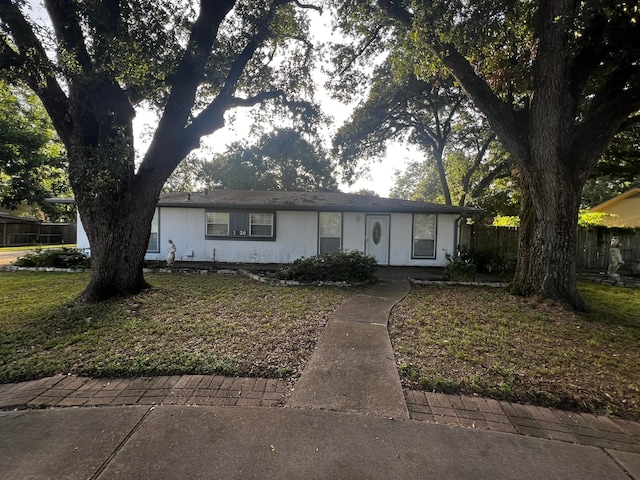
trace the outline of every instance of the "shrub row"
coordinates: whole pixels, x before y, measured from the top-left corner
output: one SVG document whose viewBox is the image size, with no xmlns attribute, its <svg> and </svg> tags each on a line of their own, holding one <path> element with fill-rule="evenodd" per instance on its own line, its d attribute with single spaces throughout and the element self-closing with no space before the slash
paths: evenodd
<svg viewBox="0 0 640 480">
<path fill-rule="evenodd" d="M 371 281 L 377 263 L 375 258 L 358 251 L 341 251 L 316 255 L 311 257 L 300 258 L 276 272 L 277 278 L 284 280 L 294 280 L 303 282 L 330 281 L 356 283 Z"/>
<path fill-rule="evenodd" d="M 59 249 L 38 249 L 19 258 L 13 264 L 22 267 L 43 267 L 66 268 L 90 268 L 90 259 L 80 250 L 73 248 L 64 247 Z"/>
</svg>

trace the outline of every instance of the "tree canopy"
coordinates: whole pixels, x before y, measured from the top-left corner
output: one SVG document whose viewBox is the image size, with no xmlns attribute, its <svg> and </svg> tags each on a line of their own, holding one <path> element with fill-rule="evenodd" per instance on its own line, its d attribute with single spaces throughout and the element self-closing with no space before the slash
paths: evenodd
<svg viewBox="0 0 640 480">
<path fill-rule="evenodd" d="M 267 190 L 316 191 L 336 191 L 337 186 L 331 161 L 320 145 L 305 138 L 298 131 L 291 129 L 283 129 L 262 135 L 255 144 L 249 145 L 241 141 L 232 143 L 224 153 L 216 156 L 209 161 L 203 162 L 200 167 L 199 181 L 204 183 L 204 188 L 211 189 L 217 188 Z"/>
<path fill-rule="evenodd" d="M 301 132 L 287 127 L 264 134 L 253 143 L 245 141 L 235 141 L 228 145 L 223 153 L 213 155 L 210 159 L 198 158 L 192 155 L 184 159 L 165 184 L 164 191 L 191 191 L 221 189 L 254 190 L 325 191 L 336 191 L 337 187 L 333 163 L 315 136 L 306 136 Z"/>
<path fill-rule="evenodd" d="M 20 208 L 35 216 L 43 215 L 52 220 L 56 220 L 65 215 L 65 210 L 44 200 L 49 197 L 67 196 L 71 193 L 66 174 L 66 155 L 46 112 L 36 96 L 23 89 L 14 88 L 4 82 L 0 83 L 0 206 L 12 210 Z"/>
<path fill-rule="evenodd" d="M 164 183 L 183 158 L 200 145 L 201 138 L 224 126 L 226 113 L 238 107 L 262 105 L 261 113 L 288 112 L 301 124 L 311 122 L 317 110 L 312 102 L 313 86 L 310 73 L 316 54 L 307 38 L 309 26 L 308 12 L 317 12 L 320 7 L 294 0 L 170 0 L 44 0 L 45 11 L 41 12 L 19 0 L 0 0 L 0 66 L 3 76 L 11 82 L 28 86 L 41 100 L 66 148 L 69 161 L 69 176 L 81 219 L 91 245 L 92 278 L 82 297 L 92 302 L 117 295 L 134 293 L 146 287 L 142 268 L 156 202 Z M 151 107 L 159 113 L 159 120 L 146 153 L 137 165 L 132 123 L 138 109 Z"/>
</svg>

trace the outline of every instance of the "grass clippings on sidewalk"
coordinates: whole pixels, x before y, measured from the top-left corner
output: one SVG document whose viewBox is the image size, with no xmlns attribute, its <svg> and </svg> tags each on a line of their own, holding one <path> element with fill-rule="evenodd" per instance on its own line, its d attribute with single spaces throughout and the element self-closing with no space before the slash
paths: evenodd
<svg viewBox="0 0 640 480">
<path fill-rule="evenodd" d="M 147 279 L 155 288 L 130 298 L 89 305 L 77 303 L 75 299 L 89 281 L 88 274 L 19 272 L 0 272 L 0 376 L 0 382 L 21 381 L 60 373 L 93 376 L 132 376 L 174 374 L 213 374 L 282 377 L 297 376 L 307 360 L 331 312 L 357 290 L 344 288 L 299 287 L 293 288 L 268 286 L 243 277 L 194 274 L 148 274 Z"/>
<path fill-rule="evenodd" d="M 593 284 L 580 284 L 580 292 L 593 311 L 588 314 L 577 314 L 552 303 L 513 296 L 503 289 L 466 286 L 414 286 L 409 294 L 392 312 L 390 331 L 403 383 L 406 387 L 449 393 L 475 394 L 505 400 L 616 415 L 640 421 L 640 290 Z"/>
</svg>

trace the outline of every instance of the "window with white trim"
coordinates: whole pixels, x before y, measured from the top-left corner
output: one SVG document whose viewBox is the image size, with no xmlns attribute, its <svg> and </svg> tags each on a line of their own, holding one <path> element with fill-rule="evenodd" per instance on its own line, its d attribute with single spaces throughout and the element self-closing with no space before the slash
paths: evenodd
<svg viewBox="0 0 640 480">
<path fill-rule="evenodd" d="M 336 252 L 341 249 L 342 225 L 342 212 L 319 212 L 319 230 L 318 251 L 320 254 L 327 253 Z"/>
<path fill-rule="evenodd" d="M 437 218 L 437 214 L 413 214 L 413 235 L 412 258 L 436 258 L 436 238 Z"/>
<path fill-rule="evenodd" d="M 218 236 L 229 236 L 229 212 L 207 212 L 206 217 L 206 223 L 207 221 L 206 229 L 207 235 Z"/>
<path fill-rule="evenodd" d="M 154 214 L 151 225 L 151 231 L 147 248 L 147 252 L 159 252 L 159 210 L 160 209 L 156 208 Z"/>
<path fill-rule="evenodd" d="M 250 231 L 249 235 L 255 237 L 269 237 L 273 236 L 273 214 L 269 213 L 250 213 Z"/>
<path fill-rule="evenodd" d="M 242 240 L 262 240 L 271 241 L 275 240 L 275 212 L 254 212 L 239 210 L 234 210 L 228 211 L 211 209 L 206 211 L 206 239 Z"/>
</svg>

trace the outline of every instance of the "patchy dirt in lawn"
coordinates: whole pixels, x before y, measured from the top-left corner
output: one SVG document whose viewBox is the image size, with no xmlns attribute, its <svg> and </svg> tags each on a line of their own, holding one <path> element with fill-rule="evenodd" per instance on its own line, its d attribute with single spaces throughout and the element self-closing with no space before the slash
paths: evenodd
<svg viewBox="0 0 640 480">
<path fill-rule="evenodd" d="M 616 302 L 614 295 L 627 295 L 617 301 L 627 303 L 621 314 L 600 298 L 603 289 L 616 288 L 607 286 L 585 287 L 596 293 L 582 293 L 594 310 L 592 314 L 579 314 L 549 302 L 513 296 L 503 289 L 482 287 L 425 285 L 413 287 L 408 296 L 393 310 L 389 328 L 403 384 L 409 388 L 450 393 L 474 394 L 500 399 L 618 416 L 640 421 L 640 314 L 628 309 L 628 304 L 640 301 L 640 290 L 606 290 L 604 298 Z"/>
<path fill-rule="evenodd" d="M 69 300 L 86 285 L 87 276 L 77 277 L 66 274 L 11 274 L 4 277 L 18 284 L 19 279 L 28 278 L 28 284 L 34 284 L 37 278 L 47 275 L 37 287 L 20 289 L 14 302 L 6 307 L 6 318 L 0 318 L 0 382 L 22 381 L 60 373 L 99 377 L 189 374 L 220 374 L 294 379 L 301 373 L 331 313 L 346 299 L 358 292 L 362 288 L 281 287 L 266 285 L 238 275 L 229 276 L 190 274 L 149 274 L 148 279 L 155 288 L 128 298 L 88 305 Z M 69 299 L 59 299 L 58 284 L 63 281 L 74 282 L 66 288 L 71 292 Z M 50 296 L 50 301 L 35 308 L 24 308 Z"/>
</svg>

